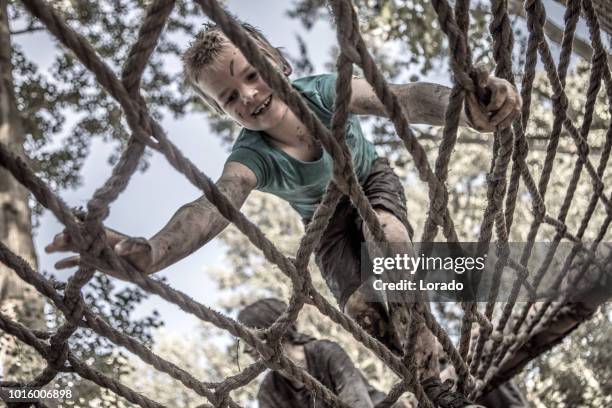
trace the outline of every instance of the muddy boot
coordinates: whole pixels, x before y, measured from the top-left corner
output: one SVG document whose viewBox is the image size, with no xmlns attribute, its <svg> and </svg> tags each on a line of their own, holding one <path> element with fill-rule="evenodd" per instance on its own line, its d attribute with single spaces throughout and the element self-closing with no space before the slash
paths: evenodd
<svg viewBox="0 0 612 408">
<path fill-rule="evenodd" d="M 434 404 L 436 408 L 487 408 L 481 405 L 478 405 L 470 401 L 464 396 L 452 390 L 452 381 L 441 382 L 438 378 L 430 378 L 422 382 L 422 385 L 428 397 Z"/>
<path fill-rule="evenodd" d="M 394 353 L 401 355 L 402 351 L 401 346 L 392 324 L 390 323 L 388 314 L 383 301 L 373 301 L 371 294 L 365 294 L 364 284 L 351 295 L 346 303 L 344 310 L 355 321 L 369 334 L 381 342 Z"/>
</svg>

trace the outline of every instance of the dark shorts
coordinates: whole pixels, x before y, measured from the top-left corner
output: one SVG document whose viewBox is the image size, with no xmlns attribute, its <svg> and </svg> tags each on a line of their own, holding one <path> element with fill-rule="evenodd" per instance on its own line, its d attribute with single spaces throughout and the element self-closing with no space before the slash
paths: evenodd
<svg viewBox="0 0 612 408">
<path fill-rule="evenodd" d="M 315 260 L 328 286 L 343 310 L 350 295 L 362 284 L 361 267 L 361 244 L 365 241 L 362 220 L 346 195 L 341 199 L 315 252 Z M 404 224 L 411 237 L 413 232 L 407 217 L 406 200 L 403 186 L 385 158 L 378 158 L 374 162 L 369 176 L 363 185 L 363 189 L 373 208 L 378 209 L 383 209 L 391 213 Z"/>
</svg>

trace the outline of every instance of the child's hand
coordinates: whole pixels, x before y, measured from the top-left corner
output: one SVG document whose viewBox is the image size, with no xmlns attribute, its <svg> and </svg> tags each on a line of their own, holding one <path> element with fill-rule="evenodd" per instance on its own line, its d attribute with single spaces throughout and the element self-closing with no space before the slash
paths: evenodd
<svg viewBox="0 0 612 408">
<path fill-rule="evenodd" d="M 137 269 L 143 273 L 149 271 L 155 260 L 153 247 L 149 241 L 143 238 L 132 238 L 108 229 L 106 231 L 107 241 L 111 247 L 113 247 L 117 255 L 121 256 Z M 76 251 L 77 248 L 71 240 L 69 235 L 64 231 L 54 237 L 53 242 L 45 248 L 46 253 Z M 80 259 L 79 254 L 62 259 L 55 264 L 56 269 L 64 269 L 78 266 Z M 121 279 L 127 279 L 127 277 L 116 271 L 104 269 L 102 272 Z"/>
<path fill-rule="evenodd" d="M 468 93 L 466 99 L 466 108 L 465 110 L 469 126 L 478 131 L 483 132 L 488 132 L 501 130 L 510 126 L 514 120 L 519 116 L 522 104 L 522 99 L 514 86 L 507 81 L 493 76 L 486 76 L 481 82 L 481 87 L 487 90 L 487 95 L 478 97 L 475 93 Z"/>
</svg>

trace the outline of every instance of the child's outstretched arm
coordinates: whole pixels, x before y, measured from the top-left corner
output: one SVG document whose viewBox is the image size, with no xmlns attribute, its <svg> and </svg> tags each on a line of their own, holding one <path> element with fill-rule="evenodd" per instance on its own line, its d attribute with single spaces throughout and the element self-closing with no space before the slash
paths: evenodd
<svg viewBox="0 0 612 408">
<path fill-rule="evenodd" d="M 489 132 L 509 127 L 514 119 L 519 115 L 522 103 L 520 95 L 508 81 L 491 76 L 484 80 L 482 85 L 491 92 L 489 101 L 480 101 L 475 94 L 469 93 L 466 98 L 466 108 L 463 110 L 459 126 L 468 126 L 480 132 Z M 444 125 L 444 117 L 451 91 L 447 86 L 423 82 L 416 82 L 407 84 L 394 84 L 390 85 L 391 90 L 396 94 L 411 124 L 424 124 L 438 126 Z M 349 107 L 352 113 L 363 115 L 387 116 L 385 109 L 368 82 L 362 78 L 353 78 L 352 83 L 352 95 Z"/>
<path fill-rule="evenodd" d="M 218 235 L 229 223 L 203 195 L 202 197 L 181 207 L 164 227 L 150 239 L 129 237 L 116 231 L 106 229 L 107 240 L 110 246 L 114 248 L 117 254 L 123 257 L 139 270 L 145 273 L 150 274 L 160 270 L 176 262 L 194 252 Z M 216 184 L 220 191 L 225 194 L 230 201 L 236 208 L 240 208 L 256 185 L 256 176 L 249 168 L 242 164 L 235 162 L 228 162 L 224 168 L 223 172 Z M 74 251 L 76 248 L 65 231 L 55 236 L 51 244 L 46 247 L 46 252 L 57 252 Z M 80 260 L 78 255 L 63 259 L 56 263 L 56 268 L 61 269 L 77 266 Z M 127 278 L 116 271 L 104 270 L 107 274 L 123 279 Z"/>
</svg>

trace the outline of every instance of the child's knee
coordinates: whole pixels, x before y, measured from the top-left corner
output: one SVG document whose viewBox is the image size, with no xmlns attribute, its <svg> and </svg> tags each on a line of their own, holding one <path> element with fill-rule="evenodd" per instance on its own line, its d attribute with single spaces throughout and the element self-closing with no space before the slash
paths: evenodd
<svg viewBox="0 0 612 408">
<path fill-rule="evenodd" d="M 411 241 L 407 230 L 405 226 L 395 215 L 388 211 L 383 209 L 375 209 L 377 215 L 382 227 L 385 232 L 386 237 L 389 242 L 409 242 Z"/>
<path fill-rule="evenodd" d="M 375 307 L 375 303 L 368 303 L 366 297 L 360 290 L 356 290 L 349 298 L 345 307 L 345 312 L 361 326 L 367 329 L 371 329 L 375 333 L 385 329 L 381 327 L 376 327 L 382 322 L 382 317 L 379 310 Z"/>
<path fill-rule="evenodd" d="M 382 303 L 370 300 L 363 290 L 358 289 L 351 295 L 347 301 L 344 309 L 345 313 L 349 316 L 367 332 L 371 335 L 379 340 L 392 350 L 396 352 L 400 351 L 399 345 L 395 335 L 390 327 L 386 311 Z"/>
</svg>

